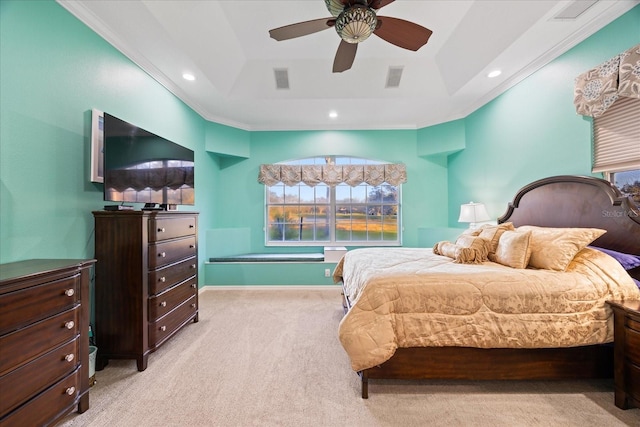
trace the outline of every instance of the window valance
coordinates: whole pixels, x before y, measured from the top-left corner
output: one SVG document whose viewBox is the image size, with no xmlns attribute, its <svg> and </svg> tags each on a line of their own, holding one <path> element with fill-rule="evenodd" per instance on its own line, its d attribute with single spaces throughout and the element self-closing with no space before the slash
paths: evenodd
<svg viewBox="0 0 640 427">
<path fill-rule="evenodd" d="M 574 98 L 574 103 L 577 113 L 585 116 L 600 117 L 620 96 L 640 99 L 640 44 L 639 44 L 592 69 L 580 75 L 575 79 Z"/>
<path fill-rule="evenodd" d="M 313 186 L 323 183 L 332 187 L 344 182 L 351 186 L 356 186 L 362 183 L 366 183 L 373 186 L 378 186 L 385 182 L 392 185 L 398 185 L 407 181 L 405 164 L 346 165 L 297 165 L 263 164 L 260 168 L 258 182 L 270 186 L 281 182 L 288 186 L 292 186 L 301 182 L 309 186 Z"/>
</svg>

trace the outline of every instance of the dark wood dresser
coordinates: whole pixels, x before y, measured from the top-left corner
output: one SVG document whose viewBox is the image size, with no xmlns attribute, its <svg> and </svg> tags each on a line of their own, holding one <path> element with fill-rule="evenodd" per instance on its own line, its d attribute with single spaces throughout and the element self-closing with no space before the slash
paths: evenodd
<svg viewBox="0 0 640 427">
<path fill-rule="evenodd" d="M 97 211 L 93 213 L 95 221 L 95 255 L 97 259 L 95 281 L 95 336 L 98 349 L 96 369 L 100 370 L 107 364 L 109 359 L 136 359 L 138 371 L 146 370 L 149 355 L 184 326 L 193 321 L 198 322 L 198 302 L 197 213 L 172 211 Z"/>
<path fill-rule="evenodd" d="M 629 301 L 607 301 L 614 313 L 614 372 L 615 394 L 615 405 L 623 410 L 634 407 L 640 408 L 640 300 L 631 300 Z"/>
<path fill-rule="evenodd" d="M 77 406 L 78 412 L 85 412 L 89 407 L 89 293 L 90 273 L 94 260 L 50 259 L 34 259 L 0 265 L 0 426 L 36 426 L 52 424 L 72 411 Z"/>
</svg>

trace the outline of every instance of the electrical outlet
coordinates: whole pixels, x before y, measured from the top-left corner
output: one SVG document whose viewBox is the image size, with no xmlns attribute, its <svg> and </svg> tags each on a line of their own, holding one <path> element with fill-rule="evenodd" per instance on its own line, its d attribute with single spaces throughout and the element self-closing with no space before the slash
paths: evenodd
<svg viewBox="0 0 640 427">
<path fill-rule="evenodd" d="M 325 269 L 325 277 L 330 277 L 330 269 Z"/>
</svg>

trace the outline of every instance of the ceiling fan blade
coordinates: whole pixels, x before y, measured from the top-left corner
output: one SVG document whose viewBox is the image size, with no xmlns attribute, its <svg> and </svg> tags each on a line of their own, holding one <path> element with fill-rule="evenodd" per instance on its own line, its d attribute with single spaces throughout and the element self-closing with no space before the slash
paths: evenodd
<svg viewBox="0 0 640 427">
<path fill-rule="evenodd" d="M 319 19 L 301 22 L 285 26 L 270 30 L 269 33 L 272 39 L 279 41 L 300 37 L 321 31 L 334 26 L 336 21 L 335 18 L 323 18 Z"/>
<path fill-rule="evenodd" d="M 388 42 L 405 49 L 416 51 L 428 42 L 429 38 L 432 34 L 432 31 L 415 23 L 401 19 L 383 16 L 385 17 L 377 16 L 378 27 L 373 33 Z"/>
<path fill-rule="evenodd" d="M 349 43 L 341 39 L 341 42 L 336 53 L 333 66 L 333 72 L 337 73 L 345 71 L 351 68 L 354 61 L 357 49 L 358 44 L 354 43 Z"/>
<path fill-rule="evenodd" d="M 372 9 L 378 10 L 383 7 L 395 1 L 396 0 L 369 0 L 368 3 L 369 7 L 374 8 Z"/>
</svg>

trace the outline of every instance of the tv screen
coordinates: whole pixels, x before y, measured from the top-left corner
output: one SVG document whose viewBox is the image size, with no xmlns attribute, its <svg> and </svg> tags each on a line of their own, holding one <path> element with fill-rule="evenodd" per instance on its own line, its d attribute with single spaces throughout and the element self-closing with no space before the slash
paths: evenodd
<svg viewBox="0 0 640 427">
<path fill-rule="evenodd" d="M 194 205 L 195 194 L 194 185 L 194 155 L 193 151 L 129 123 L 109 114 L 104 113 L 104 199 L 108 201 L 145 203 L 147 208 L 152 208 L 157 204 L 164 208 L 169 205 Z"/>
</svg>

